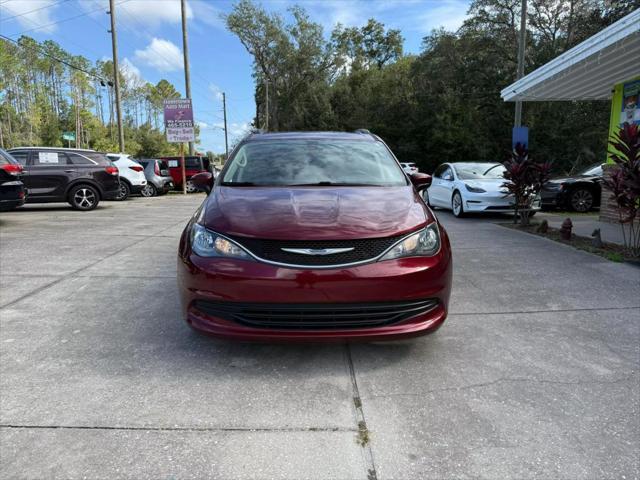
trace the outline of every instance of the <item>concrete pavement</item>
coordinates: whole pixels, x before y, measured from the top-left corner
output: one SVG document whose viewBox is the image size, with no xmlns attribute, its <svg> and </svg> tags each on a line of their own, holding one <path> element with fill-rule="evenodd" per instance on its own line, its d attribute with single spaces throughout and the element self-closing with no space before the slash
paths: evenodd
<svg viewBox="0 0 640 480">
<path fill-rule="evenodd" d="M 635 478 L 640 476 L 640 389 L 638 379 L 640 360 L 640 269 L 614 263 L 541 238 L 500 227 L 483 218 L 457 219 L 444 212 L 437 212 L 453 238 L 455 276 L 450 318 L 436 334 L 412 341 L 349 345 L 253 345 L 219 341 L 193 334 L 179 317 L 175 280 L 177 238 L 203 195 L 173 196 L 104 203 L 93 213 L 74 212 L 64 205 L 27 207 L 22 211 L 0 214 L 0 478 L 275 478 L 298 479 L 533 478 Z"/>
</svg>

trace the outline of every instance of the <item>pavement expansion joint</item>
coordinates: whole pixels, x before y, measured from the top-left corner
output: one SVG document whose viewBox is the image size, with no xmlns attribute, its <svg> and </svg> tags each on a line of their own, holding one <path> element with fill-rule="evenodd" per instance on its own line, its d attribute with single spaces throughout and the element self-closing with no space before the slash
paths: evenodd
<svg viewBox="0 0 640 480">
<path fill-rule="evenodd" d="M 362 400 L 359 391 L 350 345 L 347 343 L 345 346 L 346 356 L 352 387 L 354 408 L 357 426 L 358 425 L 356 441 L 363 449 L 364 458 L 367 470 L 367 480 L 377 480 L 377 474 L 371 444 L 370 432 L 368 428 L 364 414 Z"/>
<path fill-rule="evenodd" d="M 67 425 L 39 425 L 17 424 L 0 424 L 0 429 L 32 429 L 55 430 L 104 430 L 127 431 L 165 431 L 172 432 L 176 431 L 193 432 L 272 432 L 276 433 L 289 432 L 357 432 L 356 428 L 330 427 L 223 427 L 191 427 L 169 426 L 103 426 Z"/>
</svg>

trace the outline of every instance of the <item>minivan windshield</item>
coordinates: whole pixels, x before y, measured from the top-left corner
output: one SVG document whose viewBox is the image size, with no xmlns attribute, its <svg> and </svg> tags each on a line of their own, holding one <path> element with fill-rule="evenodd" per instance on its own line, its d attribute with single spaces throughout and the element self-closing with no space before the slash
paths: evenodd
<svg viewBox="0 0 640 480">
<path fill-rule="evenodd" d="M 298 139 L 282 141 L 249 142 L 241 146 L 233 157 L 221 183 L 228 186 L 310 186 L 351 185 L 374 186 L 407 186 L 406 176 L 386 147 L 380 142 L 332 139 Z"/>
<path fill-rule="evenodd" d="M 471 180 L 494 179 L 503 178 L 503 174 L 506 168 L 502 164 L 498 163 L 459 163 L 454 165 L 455 170 L 457 175 L 460 180 Z"/>
</svg>

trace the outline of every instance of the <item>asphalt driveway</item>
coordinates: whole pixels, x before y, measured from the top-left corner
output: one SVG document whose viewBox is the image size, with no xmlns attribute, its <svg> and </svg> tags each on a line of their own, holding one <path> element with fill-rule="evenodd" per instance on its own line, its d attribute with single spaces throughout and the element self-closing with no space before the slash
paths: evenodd
<svg viewBox="0 0 640 480">
<path fill-rule="evenodd" d="M 74 212 L 64 205 L 27 207 L 22 211 L 0 214 L 0 478 L 119 478 L 386 479 L 447 478 L 638 478 L 640 474 L 640 268 L 618 264 L 543 239 L 494 225 L 495 219 L 458 219 L 438 211 L 453 240 L 455 271 L 451 313 L 445 326 L 433 335 L 406 342 L 346 345 L 275 345 L 235 344 L 199 336 L 188 329 L 179 317 L 175 280 L 177 239 L 203 195 L 173 196 L 104 203 L 93 213 Z"/>
</svg>

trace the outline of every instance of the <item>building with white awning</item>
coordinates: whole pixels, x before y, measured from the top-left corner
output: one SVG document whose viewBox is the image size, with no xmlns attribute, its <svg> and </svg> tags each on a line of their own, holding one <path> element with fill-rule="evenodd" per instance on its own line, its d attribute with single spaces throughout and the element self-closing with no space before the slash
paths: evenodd
<svg viewBox="0 0 640 480">
<path fill-rule="evenodd" d="M 520 101 L 524 102 L 551 101 L 611 100 L 611 111 L 609 135 L 616 131 L 625 122 L 640 124 L 640 9 L 638 9 L 505 88 L 501 92 L 501 96 L 504 101 Z M 602 213 L 608 211 L 603 197 Z"/>
</svg>

